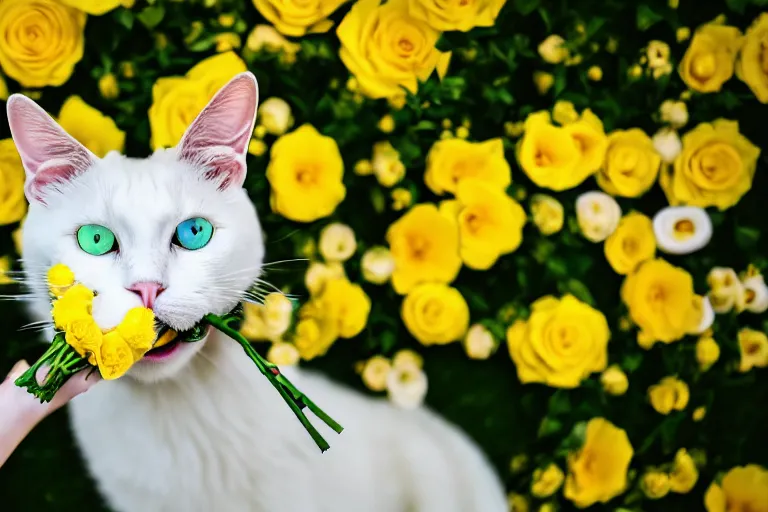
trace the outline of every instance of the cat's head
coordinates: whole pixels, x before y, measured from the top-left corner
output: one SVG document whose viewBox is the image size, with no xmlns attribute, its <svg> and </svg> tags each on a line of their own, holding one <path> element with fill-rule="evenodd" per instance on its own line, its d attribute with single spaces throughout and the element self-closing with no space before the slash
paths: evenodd
<svg viewBox="0 0 768 512">
<path fill-rule="evenodd" d="M 13 95 L 7 102 L 9 124 L 26 172 L 25 192 L 30 204 L 23 234 L 23 257 L 25 270 L 35 294 L 39 296 L 35 306 L 38 315 L 50 319 L 50 308 L 45 281 L 46 269 L 60 262 L 72 268 L 78 281 L 98 292 L 93 308 L 94 317 L 104 330 L 116 326 L 130 308 L 144 305 L 153 308 L 157 318 L 179 331 L 191 328 L 207 313 L 224 314 L 235 306 L 260 273 L 264 250 L 261 230 L 256 211 L 242 186 L 246 173 L 245 157 L 255 121 L 259 93 L 254 75 L 243 72 L 224 86 L 191 124 L 175 149 L 159 150 L 146 159 L 130 159 L 113 152 L 100 159 L 66 133 L 45 111 L 25 96 Z M 144 381 L 156 381 L 176 375 L 202 347 L 204 342 L 172 344 L 147 355 L 130 370 L 128 376 Z"/>
</svg>

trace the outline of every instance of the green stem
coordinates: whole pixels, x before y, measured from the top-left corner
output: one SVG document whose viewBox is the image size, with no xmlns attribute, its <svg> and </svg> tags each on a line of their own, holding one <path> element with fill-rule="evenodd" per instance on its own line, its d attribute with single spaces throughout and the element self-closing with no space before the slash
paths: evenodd
<svg viewBox="0 0 768 512">
<path fill-rule="evenodd" d="M 239 343 L 245 352 L 256 365 L 259 370 L 276 389 L 286 402 L 318 446 L 322 452 L 326 451 L 330 446 L 312 424 L 303 412 L 303 408 L 307 407 L 322 421 L 337 433 L 341 433 L 344 429 L 300 391 L 282 374 L 277 366 L 264 359 L 252 346 L 250 342 L 237 331 L 229 325 L 238 319 L 231 316 L 222 317 L 210 314 L 204 317 L 205 321 L 215 328 Z"/>
<path fill-rule="evenodd" d="M 63 333 L 57 333 L 50 346 L 37 362 L 21 375 L 15 382 L 17 386 L 24 388 L 42 402 L 50 402 L 58 391 L 72 375 L 84 369 L 88 366 L 87 360 L 81 357 L 71 346 L 67 344 Z M 42 366 L 50 366 L 48 373 L 42 385 L 38 383 L 36 375 Z"/>
</svg>

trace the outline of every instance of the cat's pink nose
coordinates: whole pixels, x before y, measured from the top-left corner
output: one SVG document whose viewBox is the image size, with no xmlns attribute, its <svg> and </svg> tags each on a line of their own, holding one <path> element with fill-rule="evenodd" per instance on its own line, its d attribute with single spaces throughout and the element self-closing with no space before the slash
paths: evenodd
<svg viewBox="0 0 768 512">
<path fill-rule="evenodd" d="M 134 284 L 127 289 L 139 296 L 142 300 L 143 306 L 152 310 L 157 298 L 164 290 L 161 284 L 153 282 L 139 282 Z"/>
</svg>

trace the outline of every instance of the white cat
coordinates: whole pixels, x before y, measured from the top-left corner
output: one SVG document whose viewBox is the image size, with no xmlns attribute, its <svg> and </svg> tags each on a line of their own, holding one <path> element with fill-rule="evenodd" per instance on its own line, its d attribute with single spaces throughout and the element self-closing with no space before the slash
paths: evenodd
<svg viewBox="0 0 768 512">
<path fill-rule="evenodd" d="M 110 507 L 119 512 L 500 512 L 508 510 L 502 485 L 482 454 L 467 437 L 428 410 L 402 411 L 384 401 L 370 399 L 305 370 L 287 369 L 285 375 L 346 429 L 338 436 L 308 412 L 332 448 L 322 454 L 279 395 L 234 342 L 213 331 L 202 342 L 169 344 L 148 354 L 122 379 L 102 382 L 71 403 L 72 427 L 89 469 Z M 20 95 L 11 96 L 7 105 L 10 126 L 27 174 L 26 195 L 31 202 L 23 239 L 25 269 L 37 296 L 32 312 L 39 319 L 50 319 L 44 271 L 59 261 L 71 267 L 79 280 L 99 293 L 92 312 L 103 329 L 115 326 L 130 307 L 152 306 L 158 318 L 178 330 L 190 329 L 208 312 L 223 314 L 237 304 L 260 273 L 264 247 L 257 213 L 242 186 L 246 173 L 245 156 L 255 119 L 258 96 L 255 76 L 245 72 L 228 83 L 193 122 L 176 148 L 158 151 L 146 159 L 131 159 L 112 152 L 101 160 L 67 134 L 37 104 Z"/>
</svg>

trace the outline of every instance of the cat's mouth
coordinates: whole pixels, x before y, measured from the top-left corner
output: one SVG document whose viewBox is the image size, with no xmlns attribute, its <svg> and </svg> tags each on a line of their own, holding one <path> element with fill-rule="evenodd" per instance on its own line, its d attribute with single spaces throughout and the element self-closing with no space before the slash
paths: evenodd
<svg viewBox="0 0 768 512">
<path fill-rule="evenodd" d="M 201 321 L 196 324 L 189 330 L 178 332 L 174 330 L 162 321 L 158 321 L 156 330 L 158 334 L 157 339 L 153 348 L 144 354 L 145 359 L 157 361 L 162 360 L 170 356 L 180 349 L 182 344 L 194 342 L 202 340 L 207 334 L 210 328 Z"/>
</svg>

